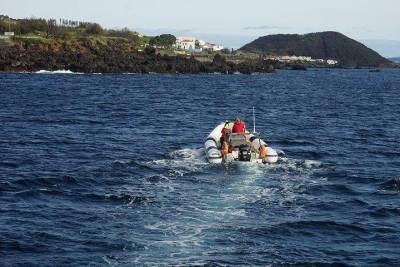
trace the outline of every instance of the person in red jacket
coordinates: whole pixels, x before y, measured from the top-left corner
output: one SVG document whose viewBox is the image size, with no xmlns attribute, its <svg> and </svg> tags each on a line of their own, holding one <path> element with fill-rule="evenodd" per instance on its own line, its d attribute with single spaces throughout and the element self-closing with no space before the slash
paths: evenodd
<svg viewBox="0 0 400 267">
<path fill-rule="evenodd" d="M 244 122 L 237 117 L 234 122 L 233 128 L 232 129 L 232 133 L 245 133 L 245 126 Z"/>
</svg>

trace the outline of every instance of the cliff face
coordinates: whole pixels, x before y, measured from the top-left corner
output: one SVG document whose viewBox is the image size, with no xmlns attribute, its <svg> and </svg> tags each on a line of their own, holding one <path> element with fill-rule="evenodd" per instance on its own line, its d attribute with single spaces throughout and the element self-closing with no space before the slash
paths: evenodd
<svg viewBox="0 0 400 267">
<path fill-rule="evenodd" d="M 254 52 L 278 55 L 312 56 L 312 58 L 329 59 L 336 59 L 344 67 L 372 67 L 387 66 L 391 64 L 389 60 L 381 56 L 376 52 L 362 44 L 338 32 L 322 32 L 318 33 L 312 33 L 303 35 L 291 34 L 286 34 L 270 35 L 261 37 L 239 49 L 248 52 Z"/>
</svg>

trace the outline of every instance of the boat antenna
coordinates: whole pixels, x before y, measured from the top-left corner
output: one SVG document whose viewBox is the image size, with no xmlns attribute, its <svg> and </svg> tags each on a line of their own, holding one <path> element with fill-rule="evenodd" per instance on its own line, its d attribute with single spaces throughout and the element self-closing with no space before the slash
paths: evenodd
<svg viewBox="0 0 400 267">
<path fill-rule="evenodd" d="M 253 105 L 253 133 L 256 133 L 256 129 L 255 118 L 255 109 Z"/>
</svg>

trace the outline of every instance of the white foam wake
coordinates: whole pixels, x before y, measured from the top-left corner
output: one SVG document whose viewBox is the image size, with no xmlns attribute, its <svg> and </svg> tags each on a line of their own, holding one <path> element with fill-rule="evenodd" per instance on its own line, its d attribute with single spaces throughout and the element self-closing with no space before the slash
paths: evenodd
<svg viewBox="0 0 400 267">
<path fill-rule="evenodd" d="M 198 149 L 184 148 L 182 149 L 176 150 L 169 153 L 167 158 L 163 159 L 155 160 L 148 162 L 148 165 L 158 168 L 168 168 L 170 173 L 169 174 L 173 176 L 182 176 L 188 173 L 198 171 L 207 166 L 209 166 L 204 156 L 204 149 Z"/>
<path fill-rule="evenodd" d="M 73 72 L 69 70 L 58 70 L 52 71 L 44 70 L 40 70 L 34 73 L 39 74 L 82 74 L 84 73 L 77 72 Z"/>
</svg>

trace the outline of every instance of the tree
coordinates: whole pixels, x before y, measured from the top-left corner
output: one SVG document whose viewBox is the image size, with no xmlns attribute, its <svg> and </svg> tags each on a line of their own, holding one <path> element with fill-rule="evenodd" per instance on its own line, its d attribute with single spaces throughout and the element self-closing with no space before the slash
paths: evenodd
<svg viewBox="0 0 400 267">
<path fill-rule="evenodd" d="M 168 34 L 161 34 L 163 35 L 156 36 L 151 39 L 149 43 L 153 46 L 161 46 L 169 48 L 173 46 L 174 45 L 176 41 L 176 37 L 174 35 Z"/>
<path fill-rule="evenodd" d="M 154 56 L 156 52 L 156 49 L 154 47 L 148 46 L 147 46 L 144 51 L 145 53 L 145 54 L 149 55 Z"/>
<path fill-rule="evenodd" d="M 195 49 L 200 49 L 200 47 L 201 49 L 200 44 L 199 40 L 195 40 Z"/>
<path fill-rule="evenodd" d="M 46 37 L 47 39 L 50 35 L 54 35 L 57 34 L 57 23 L 55 19 L 50 19 L 46 21 L 47 26 L 46 31 Z"/>
<path fill-rule="evenodd" d="M 91 34 L 101 34 L 103 31 L 102 27 L 99 24 L 95 23 L 87 23 L 87 26 L 86 24 L 85 29 L 86 33 Z"/>
</svg>

